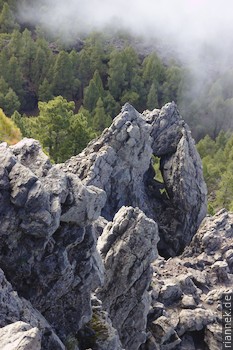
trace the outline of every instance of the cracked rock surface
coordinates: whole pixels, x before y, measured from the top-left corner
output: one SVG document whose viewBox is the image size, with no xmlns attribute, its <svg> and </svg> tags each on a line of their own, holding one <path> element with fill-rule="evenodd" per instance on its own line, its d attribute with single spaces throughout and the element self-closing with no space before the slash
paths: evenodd
<svg viewBox="0 0 233 350">
<path fill-rule="evenodd" d="M 181 256 L 166 260 L 162 258 L 157 259 L 153 264 L 153 275 L 151 287 L 151 294 L 152 300 L 151 307 L 148 317 L 148 326 L 149 334 L 146 345 L 142 345 L 141 349 L 145 350 L 154 349 L 195 349 L 214 350 L 221 349 L 222 345 L 222 302 L 223 294 L 233 293 L 233 266 L 232 262 L 233 234 L 233 214 L 229 213 L 225 210 L 222 210 L 213 217 L 207 217 L 204 221 L 190 244 Z"/>
<path fill-rule="evenodd" d="M 84 185 L 76 175 L 63 173 L 56 165 L 52 166 L 47 157 L 42 151 L 38 142 L 30 139 L 24 139 L 15 146 L 9 147 L 5 144 L 0 144 L 0 204 L 0 265 L 10 282 L 20 295 L 28 300 L 42 313 L 63 340 L 70 333 L 75 332 L 86 322 L 91 318 L 91 304 L 90 297 L 91 293 L 101 282 L 103 272 L 99 263 L 96 248 L 96 236 L 91 224 L 99 216 L 106 199 L 105 193 L 101 189 Z"/>
<path fill-rule="evenodd" d="M 103 287 L 98 290 L 98 296 L 102 300 L 104 309 L 108 312 L 114 326 L 118 331 L 122 344 L 125 349 L 138 349 L 140 345 L 146 340 L 146 320 L 150 305 L 150 297 L 147 290 L 151 280 L 151 264 L 157 256 L 157 249 L 158 235 L 157 224 L 152 220 L 146 217 L 141 210 L 130 207 L 122 207 L 111 222 L 107 225 L 98 241 L 98 247 L 105 266 L 105 281 Z"/>
<path fill-rule="evenodd" d="M 63 164 L 53 165 L 36 140 L 24 139 L 14 146 L 8 147 L 6 143 L 0 143 L 0 269 L 0 330 L 3 338 L 8 330 L 19 337 L 25 332 L 31 333 L 31 349 L 54 350 L 120 350 L 193 349 L 197 346 L 194 334 L 201 334 L 202 343 L 210 350 L 217 348 L 220 340 L 219 303 L 222 293 L 232 284 L 233 248 L 230 243 L 225 247 L 225 237 L 231 239 L 232 217 L 224 211 L 214 218 L 207 218 L 206 224 L 195 234 L 206 213 L 206 187 L 203 179 L 201 162 L 188 127 L 182 119 L 174 103 L 169 103 L 161 109 L 140 114 L 127 103 L 108 129 L 98 138 L 90 143 L 83 152 Z M 159 158 L 163 183 L 156 181 L 152 161 L 155 156 Z M 28 345 L 21 347 L 26 350 Z"/>
<path fill-rule="evenodd" d="M 62 167 L 65 172 L 77 174 L 86 185 L 93 185 L 104 190 L 107 195 L 107 200 L 101 214 L 110 221 L 123 205 L 138 207 L 146 214 L 158 223 L 160 234 L 159 250 L 168 257 L 179 254 L 191 240 L 206 213 L 206 198 L 207 192 L 202 172 L 202 165 L 189 129 L 180 115 L 174 103 L 169 103 L 160 110 L 146 111 L 143 115 L 138 113 L 131 105 L 127 104 L 122 108 L 122 112 L 114 120 L 110 128 L 106 129 L 99 138 L 91 142 L 83 152 L 67 161 Z M 154 179 L 155 174 L 151 162 L 153 155 L 160 158 L 160 166 L 164 184 L 160 183 Z M 167 195 L 160 194 L 162 189 L 166 190 Z"/>
<path fill-rule="evenodd" d="M 11 324 L 0 329 L 0 339 L 1 349 L 22 350 L 41 350 L 40 337 L 40 333 L 38 328 L 33 328 L 26 323 L 18 321 L 18 322 Z"/>
</svg>

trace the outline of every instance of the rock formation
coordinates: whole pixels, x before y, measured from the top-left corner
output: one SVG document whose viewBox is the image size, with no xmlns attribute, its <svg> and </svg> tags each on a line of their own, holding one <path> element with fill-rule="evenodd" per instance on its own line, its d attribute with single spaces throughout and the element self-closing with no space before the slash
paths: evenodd
<svg viewBox="0 0 233 350">
<path fill-rule="evenodd" d="M 1 190 L 0 235 L 0 265 L 10 282 L 20 295 L 30 301 L 45 317 L 60 337 L 64 339 L 71 333 L 76 333 L 91 317 L 91 293 L 100 283 L 103 273 L 100 265 L 97 261 L 96 242 L 96 237 L 91 224 L 99 215 L 105 201 L 105 193 L 101 190 L 92 186 L 84 186 L 78 177 L 72 174 L 65 174 L 55 166 L 51 165 L 37 141 L 25 139 L 10 149 L 6 144 L 1 144 L 0 156 L 1 160 L 1 175 L 0 186 Z"/>
<path fill-rule="evenodd" d="M 207 218 L 203 226 L 196 232 L 206 213 L 206 187 L 203 179 L 201 163 L 188 127 L 181 118 L 174 103 L 169 103 L 161 109 L 140 114 L 127 103 L 108 129 L 98 138 L 92 141 L 83 152 L 63 164 L 52 165 L 36 140 L 24 139 L 14 146 L 9 147 L 4 143 L 0 144 L 0 269 L 0 344 L 7 344 L 5 336 L 11 332 L 12 349 L 20 349 L 17 344 L 25 333 L 29 342 L 23 345 L 22 349 L 63 350 L 118 350 L 195 349 L 195 331 L 200 335 L 203 349 L 213 350 L 219 346 L 221 325 L 219 301 L 223 292 L 230 289 L 232 281 L 232 230 L 233 216 L 223 211 L 214 218 Z M 163 183 L 156 181 L 152 163 L 153 157 L 159 157 Z"/>
<path fill-rule="evenodd" d="M 233 214 L 228 213 L 226 210 L 222 210 L 213 217 L 207 217 L 194 237 L 190 245 L 186 247 L 184 253 L 178 257 L 166 260 L 162 258 L 157 259 L 153 264 L 153 268 L 154 272 L 151 287 L 151 296 L 152 298 L 151 309 L 148 315 L 148 328 L 150 332 L 148 336 L 147 344 L 142 346 L 141 350 L 158 349 L 175 349 L 180 350 L 187 349 L 191 350 L 200 349 L 218 350 L 222 348 L 222 297 L 223 293 L 233 293 Z"/>
<path fill-rule="evenodd" d="M 164 106 L 161 110 L 148 111 L 141 115 L 128 103 L 124 106 L 120 115 L 115 118 L 110 128 L 105 130 L 99 138 L 91 142 L 83 152 L 67 161 L 61 169 L 78 175 L 84 184 L 97 186 L 105 191 L 107 195 L 107 201 L 101 213 L 107 220 L 111 220 L 118 210 L 124 205 L 138 207 L 149 217 L 153 219 L 158 223 L 160 233 L 160 240 L 159 247 L 162 254 L 168 257 L 180 253 L 191 240 L 206 213 L 206 186 L 203 179 L 201 162 L 189 129 L 180 116 L 174 102 Z M 153 155 L 161 158 L 161 170 L 163 177 L 164 185 L 154 180 L 155 173 L 151 164 L 151 160 Z M 161 188 L 166 189 L 167 195 L 161 195 Z"/>
<path fill-rule="evenodd" d="M 143 212 L 138 209 L 122 207 L 115 216 L 113 221 L 106 226 L 98 242 L 98 248 L 104 261 L 105 271 L 105 279 L 104 286 L 98 290 L 99 297 L 103 302 L 103 308 L 108 312 L 114 326 L 118 331 L 123 347 L 127 349 L 138 349 L 141 344 L 145 342 L 146 338 L 146 320 L 150 305 L 150 298 L 147 290 L 150 284 L 152 271 L 151 270 L 151 264 L 157 256 L 157 252 L 158 232 L 156 223 L 152 220 L 147 218 Z"/>
<path fill-rule="evenodd" d="M 0 268 L 0 344 L 0 349 L 3 349 L 3 344 L 8 350 L 7 345 L 12 347 L 8 349 L 26 349 L 30 350 L 37 349 L 39 350 L 42 345 L 42 349 L 50 349 L 65 350 L 65 347 L 55 333 L 52 328 L 43 316 L 38 311 L 34 309 L 30 302 L 24 299 L 19 297 L 16 291 L 14 291 L 11 285 L 6 279 L 2 270 Z"/>
</svg>

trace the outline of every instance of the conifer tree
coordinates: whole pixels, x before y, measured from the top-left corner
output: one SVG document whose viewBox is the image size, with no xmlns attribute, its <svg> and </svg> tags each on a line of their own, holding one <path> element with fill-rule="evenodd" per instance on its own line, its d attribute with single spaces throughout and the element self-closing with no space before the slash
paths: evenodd
<svg viewBox="0 0 233 350">
<path fill-rule="evenodd" d="M 21 72 L 20 67 L 18 60 L 15 56 L 11 56 L 11 57 L 9 61 L 8 68 L 6 74 L 6 80 L 10 87 L 14 90 L 17 95 L 21 97 L 23 93 L 22 82 L 23 84 L 23 77 Z"/>
<path fill-rule="evenodd" d="M 74 114 L 70 119 L 70 125 L 68 130 L 69 138 L 69 144 L 70 144 L 67 150 L 68 152 L 66 156 L 67 158 L 71 156 L 76 155 L 82 151 L 86 146 L 89 141 L 95 137 L 95 135 L 92 129 L 88 125 L 88 121 L 86 116 L 81 112 L 77 113 L 79 114 Z"/>
<path fill-rule="evenodd" d="M 68 53 L 64 51 L 61 51 L 58 55 L 56 59 L 53 71 L 53 93 L 56 97 L 57 96 L 61 95 L 67 99 L 71 99 L 72 97 L 73 83 L 74 76 L 73 78 L 72 69 L 72 63 L 70 59 L 70 57 Z"/>
<path fill-rule="evenodd" d="M 40 112 L 36 122 L 35 132 L 42 143 L 44 147 L 48 148 L 48 151 L 50 155 L 55 162 L 59 162 L 64 161 L 69 137 L 68 133 L 69 123 L 69 118 L 73 115 L 74 107 L 74 103 L 66 101 L 62 96 L 58 96 L 52 100 L 47 103 L 45 102 L 39 102 L 39 110 Z"/>
<path fill-rule="evenodd" d="M 83 103 L 85 108 L 86 108 L 91 112 L 93 111 L 96 105 L 99 98 L 101 98 L 101 100 L 104 96 L 104 90 L 101 78 L 98 71 L 95 71 L 93 78 L 90 81 L 89 85 L 85 88 L 84 93 L 84 99 Z"/>
<path fill-rule="evenodd" d="M 4 110 L 4 112 L 8 115 L 12 115 L 14 111 L 15 111 L 19 110 L 20 106 L 20 102 L 18 97 L 14 91 L 13 91 L 10 87 L 7 93 L 4 98 L 4 103 L 2 106 Z"/>
<path fill-rule="evenodd" d="M 0 16 L 0 32 L 3 33 L 11 33 L 14 29 L 18 29 L 19 27 L 15 20 L 15 18 L 7 2 L 4 2 L 4 3 Z"/>
<path fill-rule="evenodd" d="M 126 79 L 126 75 L 127 65 L 124 59 L 124 55 L 121 51 L 113 50 L 110 55 L 109 66 L 109 68 L 108 75 L 109 73 L 108 82 L 109 91 L 116 101 L 119 101 L 121 95 L 127 84 Z"/>
<path fill-rule="evenodd" d="M 22 34 L 21 40 L 20 55 L 19 62 L 22 68 L 22 71 L 24 76 L 28 81 L 32 82 L 33 80 L 33 65 L 35 58 L 36 52 L 36 48 L 34 40 L 32 38 L 32 33 L 27 29 L 25 29 Z"/>
<path fill-rule="evenodd" d="M 156 83 L 152 83 L 152 85 L 151 85 L 147 99 L 147 108 L 150 110 L 152 110 L 159 107 L 158 100 L 158 90 L 156 86 Z"/>
<path fill-rule="evenodd" d="M 97 102 L 96 107 L 94 111 L 94 113 L 92 125 L 94 130 L 98 133 L 102 132 L 103 130 L 111 125 L 112 120 L 110 116 L 106 114 L 104 107 L 103 102 L 101 98 L 99 98 Z"/>
<path fill-rule="evenodd" d="M 47 102 L 53 98 L 52 90 L 52 86 L 51 85 L 46 78 L 45 78 L 41 84 L 40 85 L 38 91 L 38 95 L 39 101 L 46 102 Z"/>
</svg>

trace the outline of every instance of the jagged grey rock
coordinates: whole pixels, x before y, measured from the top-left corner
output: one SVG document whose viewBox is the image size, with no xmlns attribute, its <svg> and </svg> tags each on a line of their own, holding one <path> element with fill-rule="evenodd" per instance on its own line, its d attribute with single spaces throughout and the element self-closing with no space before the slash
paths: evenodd
<svg viewBox="0 0 233 350">
<path fill-rule="evenodd" d="M 27 348 L 29 350 L 33 349 L 33 344 L 41 344 L 43 349 L 47 349 L 52 350 L 56 347 L 56 350 L 65 350 L 65 346 L 54 332 L 51 326 L 39 312 L 35 309 L 33 307 L 29 301 L 19 297 L 17 293 L 6 279 L 2 270 L 0 268 L 0 349 L 3 350 L 2 344 L 7 344 L 3 346 L 11 346 L 7 343 L 14 343 L 15 348 L 18 349 L 16 346 L 21 336 L 25 336 L 25 333 L 18 333 L 23 330 L 21 326 L 25 323 L 27 325 L 25 331 L 29 330 L 28 335 L 33 335 L 32 340 L 29 339 L 29 344 Z M 31 328 L 33 328 L 33 332 L 31 334 Z M 12 323 L 12 327 L 8 326 Z"/>
<path fill-rule="evenodd" d="M 25 307 L 28 313 L 25 317 L 15 311 L 23 307 L 14 308 L 10 302 L 8 311 L 12 316 L 8 321 L 6 311 L 2 313 L 2 328 L 9 322 L 23 321 L 42 331 L 42 349 L 53 349 L 48 339 L 58 342 L 57 350 L 64 346 L 54 332 L 64 341 L 69 341 L 78 349 L 83 347 L 76 343 L 77 334 L 85 330 L 94 330 L 87 325 L 96 315 L 98 325 L 104 328 L 105 339 L 96 339 L 95 344 L 99 350 L 136 349 L 147 340 L 144 349 L 155 349 L 162 344 L 168 348 L 183 345 L 190 340 L 186 333 L 201 327 L 209 327 L 206 343 L 212 344 L 212 313 L 206 322 L 207 315 L 202 310 L 202 321 L 187 326 L 187 322 L 179 323 L 177 316 L 182 311 L 195 314 L 201 303 L 207 304 L 220 298 L 217 291 L 202 302 L 202 293 L 208 283 L 207 278 L 222 284 L 230 283 L 233 260 L 232 248 L 223 252 L 224 260 L 222 264 L 217 251 L 214 262 L 206 250 L 220 249 L 222 239 L 205 235 L 201 243 L 207 248 L 198 255 L 197 265 L 187 266 L 176 260 L 180 276 L 174 279 L 171 275 L 161 277 L 168 266 L 172 272 L 174 260 L 157 259 L 154 265 L 154 274 L 149 293 L 148 288 L 152 277 L 150 264 L 157 257 L 158 227 L 160 235 L 159 250 L 166 258 L 180 253 L 191 240 L 206 212 L 206 189 L 202 174 L 201 162 L 187 126 L 180 116 L 175 104 L 171 103 L 158 110 L 141 114 L 128 104 L 124 106 L 120 115 L 115 118 L 112 125 L 97 139 L 91 142 L 81 154 L 60 165 L 52 165 L 36 140 L 24 139 L 15 146 L 9 147 L 4 143 L 0 144 L 0 266 L 21 298 L 15 303 L 29 301 L 34 305 Z M 164 183 L 160 183 L 153 178 L 155 174 L 151 163 L 153 155 L 160 158 L 160 166 Z M 101 309 L 96 310 L 91 303 L 91 292 L 102 285 L 97 291 L 102 303 Z M 161 326 L 163 335 L 161 341 L 153 336 L 153 328 Z M 49 323 L 41 328 L 37 321 L 41 316 L 40 311 Z M 197 267 L 211 262 L 212 268 L 205 273 Z M 169 310 L 177 303 L 181 306 L 169 316 Z M 96 236 L 100 236 L 98 245 L 103 261 L 96 249 Z M 145 324 L 151 302 L 151 308 L 148 318 L 148 335 Z M 51 337 L 46 338 L 46 326 Z M 105 267 L 105 281 L 103 285 L 104 269 Z M 188 257 L 185 264 L 190 264 Z M 158 320 L 163 321 L 159 326 Z"/>
<path fill-rule="evenodd" d="M 145 331 L 147 314 L 149 310 L 150 300 L 149 294 L 147 290 L 151 279 L 151 262 L 157 257 L 157 250 L 158 234 L 157 225 L 153 220 L 146 217 L 144 213 L 137 208 L 127 207 L 122 207 L 119 212 L 115 215 L 114 220 L 107 225 L 99 239 L 97 246 L 103 259 L 105 268 L 105 279 L 104 286 L 98 290 L 98 296 L 102 301 L 103 307 L 109 314 L 112 321 L 113 325 L 118 331 L 122 344 L 125 349 L 138 349 L 141 344 L 146 340 L 146 335 Z"/>
<path fill-rule="evenodd" d="M 12 324 L 6 326 L 0 329 L 0 349 L 3 350 L 41 350 L 41 335 L 38 328 L 32 328 L 29 324 L 19 321 Z"/>
<path fill-rule="evenodd" d="M 18 144 L 9 148 L 5 143 L 0 145 L 0 238 L 0 265 L 13 286 L 19 294 L 29 300 L 46 318 L 62 339 L 72 332 L 76 333 L 92 316 L 90 292 L 101 284 L 103 273 L 96 249 L 96 238 L 94 230 L 91 225 L 99 216 L 106 199 L 106 194 L 101 189 L 84 185 L 75 174 L 66 174 L 57 166 L 52 166 L 37 141 L 30 139 L 24 139 Z"/>
<path fill-rule="evenodd" d="M 71 172 L 77 174 L 86 185 L 93 185 L 102 189 L 107 193 L 107 200 L 104 208 L 102 212 L 103 216 L 108 220 L 112 219 L 118 210 L 124 205 L 138 206 L 146 213 L 150 210 L 147 200 L 143 182 L 143 176 L 149 167 L 152 155 L 152 150 L 151 145 L 152 141 L 150 135 L 151 127 L 133 107 L 127 104 L 123 109 L 121 114 L 115 118 L 110 128 L 106 129 L 99 138 L 91 142 L 83 152 L 67 161 L 62 167 L 64 171 Z"/>
<path fill-rule="evenodd" d="M 196 148 L 189 128 L 180 115 L 175 104 L 171 103 L 166 105 L 159 111 L 145 112 L 146 119 L 152 126 L 151 136 L 153 141 L 152 146 L 154 155 L 160 157 L 160 168 L 168 197 L 163 206 L 159 216 L 156 217 L 161 233 L 161 239 L 159 245 L 159 249 L 167 256 L 177 255 L 189 243 L 196 232 L 202 220 L 206 216 L 207 194 L 207 189 L 203 177 L 201 160 Z"/>
<path fill-rule="evenodd" d="M 148 315 L 148 340 L 141 350 L 151 350 L 150 344 L 154 342 L 158 348 L 165 349 L 175 349 L 179 350 L 200 348 L 212 350 L 221 348 L 222 344 L 222 299 L 223 293 L 233 293 L 233 271 L 231 265 L 231 257 L 233 246 L 233 213 L 229 213 L 225 210 L 222 210 L 214 216 L 206 218 L 193 239 L 190 245 L 186 247 L 184 252 L 180 257 L 172 258 L 166 260 L 160 257 L 153 263 L 153 275 L 151 287 L 152 288 L 151 295 L 152 298 L 151 309 Z"/>
<path fill-rule="evenodd" d="M 149 217 L 154 219 L 158 223 L 160 234 L 159 249 L 163 255 L 172 256 L 182 251 L 191 240 L 206 213 L 206 202 L 207 192 L 202 173 L 202 165 L 189 129 L 180 116 L 175 103 L 166 104 L 161 110 L 148 111 L 141 115 L 129 103 L 124 106 L 120 115 L 115 118 L 110 128 L 106 129 L 99 138 L 91 142 L 83 152 L 67 161 L 62 167 L 65 172 L 77 174 L 86 185 L 93 185 L 102 189 L 106 192 L 108 198 L 101 214 L 108 220 L 111 220 L 119 209 L 124 205 L 138 207 Z M 159 157 L 164 184 L 160 183 L 154 179 L 155 174 L 151 163 L 152 155 Z M 161 189 L 166 189 L 167 194 L 161 194 Z"/>
</svg>

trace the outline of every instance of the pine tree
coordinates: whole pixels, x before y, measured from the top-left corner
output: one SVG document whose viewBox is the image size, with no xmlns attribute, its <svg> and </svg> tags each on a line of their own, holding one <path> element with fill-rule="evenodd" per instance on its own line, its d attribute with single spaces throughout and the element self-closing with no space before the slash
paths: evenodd
<svg viewBox="0 0 233 350">
<path fill-rule="evenodd" d="M 100 97 L 97 102 L 96 107 L 94 111 L 94 115 L 92 125 L 94 130 L 99 133 L 103 131 L 106 128 L 110 126 L 112 121 L 111 117 L 106 114 L 105 111 L 102 99 Z"/>
<path fill-rule="evenodd" d="M 179 95 L 180 87 L 181 81 L 182 83 L 183 72 L 181 68 L 175 65 L 171 65 L 173 66 L 168 67 L 166 71 L 165 83 L 163 85 L 163 104 L 168 102 L 173 101 L 177 103 L 180 97 Z"/>
<path fill-rule="evenodd" d="M 8 115 L 12 115 L 14 111 L 15 111 L 19 110 L 20 106 L 20 102 L 18 97 L 14 91 L 10 88 L 9 89 L 7 93 L 4 98 L 4 103 L 2 106 L 4 110 L 4 112 Z"/>
<path fill-rule="evenodd" d="M 7 47 L 8 53 L 9 54 L 14 56 L 18 59 L 20 55 L 21 47 L 21 39 L 22 35 L 19 30 L 14 30 L 12 34 L 11 35 L 10 41 Z"/>
<path fill-rule="evenodd" d="M 135 106 L 137 105 L 139 99 L 139 95 L 136 92 L 132 91 L 128 91 L 126 92 L 125 92 L 121 99 L 121 104 L 123 105 L 127 102 L 128 102 Z"/>
<path fill-rule="evenodd" d="M 11 33 L 14 29 L 18 29 L 19 27 L 15 20 L 15 18 L 7 2 L 4 2 L 4 3 L 0 16 L 0 32 L 3 33 Z"/>
<path fill-rule="evenodd" d="M 119 103 L 115 101 L 115 100 L 112 95 L 111 95 L 109 91 L 108 91 L 105 96 L 103 100 L 104 106 L 106 113 L 112 117 L 115 117 L 120 111 L 120 107 L 121 107 Z"/>
<path fill-rule="evenodd" d="M 121 51 L 113 50 L 110 55 L 109 66 L 108 75 L 109 75 L 108 79 L 108 83 L 109 91 L 116 101 L 120 101 L 119 100 L 127 84 L 126 77 L 127 65 L 124 59 L 124 55 Z"/>
<path fill-rule="evenodd" d="M 74 114 L 70 119 L 70 125 L 68 130 L 70 147 L 69 145 L 68 149 L 70 154 L 66 154 L 67 158 L 77 154 L 81 152 L 86 146 L 91 139 L 95 137 L 95 135 L 93 131 L 88 125 L 88 121 L 85 115 L 81 112 L 77 113 L 79 114 Z"/>
<path fill-rule="evenodd" d="M 91 112 L 93 111 L 96 105 L 99 98 L 103 98 L 104 96 L 104 90 L 103 86 L 102 81 L 98 72 L 99 71 L 95 71 L 93 78 L 90 81 L 89 85 L 85 88 L 84 93 L 84 99 L 83 103 L 85 108 L 86 108 Z"/>
<path fill-rule="evenodd" d="M 19 63 L 16 57 L 12 55 L 9 61 L 8 68 L 6 74 L 6 78 L 5 78 L 10 87 L 14 90 L 17 95 L 21 97 L 23 93 L 22 82 L 23 84 L 23 77 L 21 72 Z"/>
<path fill-rule="evenodd" d="M 71 63 L 70 57 L 68 53 L 64 51 L 61 51 L 58 55 L 55 62 L 53 73 L 53 94 L 56 96 L 62 95 L 64 97 L 68 100 L 72 98 L 73 83 L 74 79 L 72 72 L 72 61 Z"/>
<path fill-rule="evenodd" d="M 152 85 L 151 85 L 147 99 L 147 108 L 150 110 L 154 110 L 152 109 L 158 108 L 159 104 L 158 103 L 158 88 L 156 87 L 156 83 L 152 83 Z"/>
<path fill-rule="evenodd" d="M 49 67 L 49 57 L 48 57 L 46 52 L 40 47 L 37 47 L 35 56 L 35 60 L 33 61 L 32 68 L 32 81 L 36 89 L 36 91 L 39 87 L 39 86 L 44 80 L 47 75 Z"/>
<path fill-rule="evenodd" d="M 27 29 L 25 29 L 22 34 L 21 41 L 20 56 L 19 61 L 22 68 L 22 71 L 24 76 L 28 81 L 32 82 L 33 80 L 33 63 L 35 59 L 36 53 L 36 48 L 34 40 L 32 38 L 32 33 Z"/>
<path fill-rule="evenodd" d="M 52 87 L 51 85 L 46 78 L 45 78 L 41 84 L 40 85 L 38 91 L 38 95 L 39 101 L 47 102 L 53 98 L 52 91 Z"/>
<path fill-rule="evenodd" d="M 150 87 L 153 83 L 161 84 L 164 80 L 165 76 L 165 69 L 163 65 L 161 60 L 159 58 L 155 53 L 151 54 L 145 58 L 142 64 L 142 77 L 143 81 L 146 86 L 146 87 Z"/>
<path fill-rule="evenodd" d="M 39 115 L 36 119 L 36 121 L 34 129 L 34 133 L 48 151 L 52 159 L 56 162 L 60 162 L 66 159 L 67 150 L 69 143 L 69 135 L 68 131 L 70 123 L 70 119 L 73 114 L 74 108 L 74 102 L 69 102 L 61 96 L 57 96 L 52 100 L 47 103 L 45 102 L 39 102 Z"/>
</svg>

